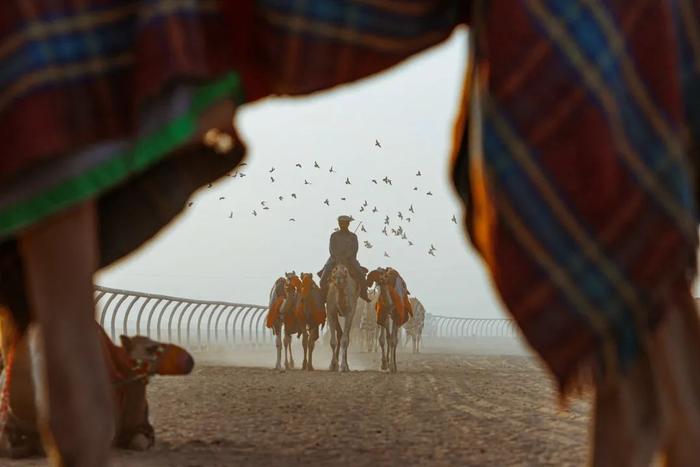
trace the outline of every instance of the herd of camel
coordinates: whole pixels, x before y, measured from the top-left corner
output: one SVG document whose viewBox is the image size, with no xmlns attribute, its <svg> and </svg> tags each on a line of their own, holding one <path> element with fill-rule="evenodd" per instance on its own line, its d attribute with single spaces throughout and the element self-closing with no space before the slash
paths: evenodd
<svg viewBox="0 0 700 467">
<path fill-rule="evenodd" d="M 376 350 L 377 343 L 381 349 L 381 369 L 392 373 L 397 371 L 396 353 L 403 327 L 413 344 L 413 352 L 418 354 L 426 309 L 417 298 L 410 297 L 405 282 L 394 268 L 377 268 L 367 275 L 370 303 L 359 299 L 359 287 L 344 264 L 337 264 L 332 268 L 325 304 L 320 288 L 314 280 L 312 273 L 287 273 L 275 281 L 270 294 L 270 301 L 266 324 L 274 333 L 277 356 L 275 368 L 279 370 L 294 368 L 291 343 L 294 335 L 301 338 L 304 355 L 302 370 L 313 370 L 313 351 L 321 329 L 327 325 L 327 333 L 332 353 L 329 371 L 349 371 L 347 356 L 351 336 L 359 337 L 363 347 L 370 351 Z M 281 358 L 284 349 L 284 368 Z"/>
</svg>

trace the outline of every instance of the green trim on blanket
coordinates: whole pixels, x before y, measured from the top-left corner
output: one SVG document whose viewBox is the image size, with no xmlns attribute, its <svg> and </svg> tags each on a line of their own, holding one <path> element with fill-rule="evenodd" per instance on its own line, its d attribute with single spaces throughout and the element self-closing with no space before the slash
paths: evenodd
<svg viewBox="0 0 700 467">
<path fill-rule="evenodd" d="M 91 198 L 125 180 L 130 176 L 145 170 L 191 139 L 197 130 L 199 117 L 211 106 L 224 98 L 231 97 L 239 103 L 243 101 L 242 83 L 238 74 L 231 72 L 217 80 L 203 85 L 195 91 L 190 107 L 184 114 L 175 118 L 149 135 L 138 139 L 134 147 L 115 155 L 96 167 L 39 194 L 10 206 L 0 212 L 0 238 L 7 236 L 38 221 L 43 218 L 82 201 Z"/>
</svg>

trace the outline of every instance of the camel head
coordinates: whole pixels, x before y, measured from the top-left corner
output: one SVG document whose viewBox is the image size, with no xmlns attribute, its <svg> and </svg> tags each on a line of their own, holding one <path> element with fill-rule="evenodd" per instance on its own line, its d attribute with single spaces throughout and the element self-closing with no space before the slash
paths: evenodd
<svg viewBox="0 0 700 467">
<path fill-rule="evenodd" d="M 185 349 L 173 344 L 161 343 L 153 340 L 148 337 L 139 335 L 130 337 L 121 334 L 120 338 L 122 346 L 134 364 L 137 371 L 150 375 L 185 375 L 190 373 L 194 366 L 194 359 Z"/>
</svg>

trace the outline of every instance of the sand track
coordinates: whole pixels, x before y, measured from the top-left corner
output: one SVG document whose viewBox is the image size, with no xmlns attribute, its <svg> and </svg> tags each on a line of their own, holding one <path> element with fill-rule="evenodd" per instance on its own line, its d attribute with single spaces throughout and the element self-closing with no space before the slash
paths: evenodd
<svg viewBox="0 0 700 467">
<path fill-rule="evenodd" d="M 569 411 L 558 410 L 550 380 L 532 358 L 515 356 L 485 356 L 439 353 L 426 353 L 419 355 L 399 354 L 399 374 L 387 374 L 371 369 L 378 367 L 375 355 L 353 354 L 350 367 L 363 369 L 344 374 L 332 374 L 325 370 L 277 372 L 267 368 L 199 365 L 191 377 L 154 380 L 149 389 L 152 419 L 156 430 L 157 444 L 153 450 L 142 454 L 115 450 L 115 465 L 133 466 L 330 465 L 452 465 L 497 466 L 584 465 L 587 451 L 588 403 L 576 402 Z M 42 459 L 7 462 L 9 466 L 24 467 L 46 464 Z M 318 355 L 316 368 L 326 368 L 328 360 L 325 355 Z M 261 355 L 272 364 L 271 351 Z"/>
</svg>

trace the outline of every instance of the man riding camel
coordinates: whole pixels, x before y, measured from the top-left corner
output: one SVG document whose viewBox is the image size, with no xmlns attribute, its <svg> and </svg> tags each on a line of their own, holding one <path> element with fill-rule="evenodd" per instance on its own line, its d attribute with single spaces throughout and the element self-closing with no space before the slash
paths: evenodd
<svg viewBox="0 0 700 467">
<path fill-rule="evenodd" d="M 370 301 L 367 295 L 366 276 L 368 270 L 360 265 L 357 259 L 358 245 L 357 235 L 349 230 L 349 226 L 353 218 L 346 215 L 340 215 L 338 219 L 339 230 L 337 230 L 331 234 L 329 246 L 330 257 L 322 269 L 318 274 L 321 277 L 320 284 L 323 300 L 326 300 L 328 289 L 329 276 L 334 266 L 339 263 L 345 264 L 348 268 L 352 277 L 359 285 L 359 294 L 362 299 L 368 302 Z"/>
</svg>

